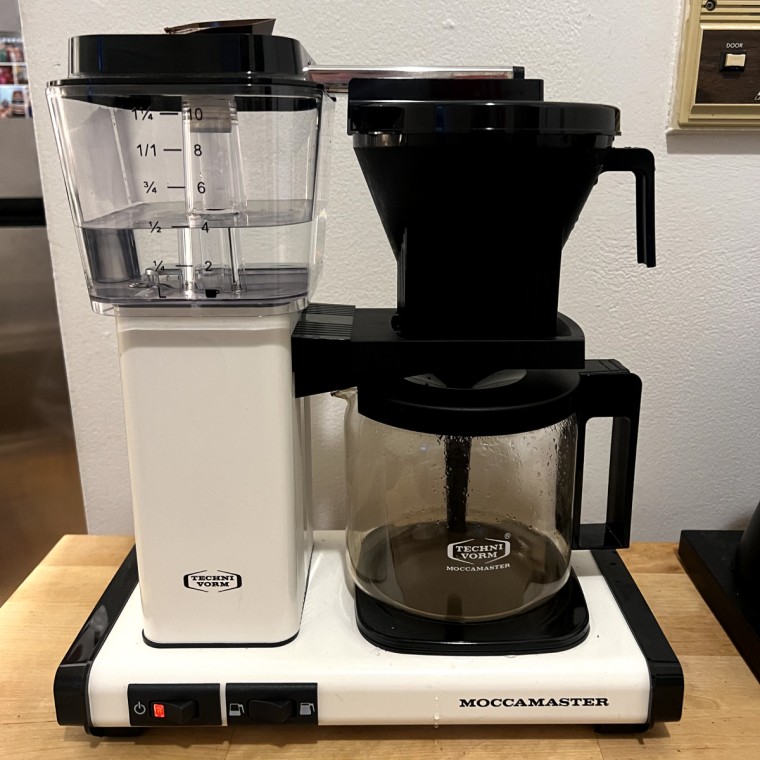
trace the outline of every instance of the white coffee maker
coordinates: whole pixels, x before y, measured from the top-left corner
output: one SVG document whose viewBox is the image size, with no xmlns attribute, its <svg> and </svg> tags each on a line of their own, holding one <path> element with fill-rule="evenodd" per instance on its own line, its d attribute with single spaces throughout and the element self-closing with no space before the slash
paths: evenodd
<svg viewBox="0 0 760 760">
<path fill-rule="evenodd" d="M 615 551 L 628 541 L 641 381 L 615 361 L 586 361 L 581 327 L 556 311 L 560 251 L 599 173 L 628 170 L 636 174 L 640 261 L 654 266 L 653 161 L 648 151 L 612 149 L 620 114 L 614 107 L 543 102 L 541 80 L 527 80 L 521 67 L 442 69 L 317 67 L 298 41 L 239 23 L 198 25 L 166 35 L 94 35 L 71 39 L 69 78 L 48 85 L 48 98 L 93 309 L 116 319 L 137 542 L 60 665 L 54 687 L 58 720 L 101 736 L 165 725 L 578 722 L 628 730 L 680 717 L 684 682 L 678 662 Z M 399 304 L 395 310 L 311 304 L 322 263 L 333 100 L 348 89 L 349 129 L 399 266 Z M 550 183 L 540 179 L 511 196 L 503 212 L 524 216 L 523 198 L 541 193 L 557 213 L 536 231 L 538 254 L 497 264 L 479 294 L 464 268 L 449 266 L 448 245 L 475 261 L 491 245 L 483 236 L 467 243 L 451 210 L 440 211 L 416 181 L 427 172 L 443 190 L 446 171 L 463 173 L 469 186 L 509 156 L 510 169 L 522 172 L 530 160 L 559 173 Z M 309 394 L 340 391 L 351 401 L 348 417 L 349 531 L 312 531 Z M 585 422 L 596 415 L 614 418 L 607 522 L 589 526 L 580 521 Z M 430 316 L 458 288 L 459 316 Z M 471 226 L 475 207 L 464 197 L 457 204 Z M 548 454 L 544 464 L 525 456 L 528 449 Z M 490 219 L 501 200 L 482 200 Z M 498 282 L 508 282 L 509 293 L 499 299 Z"/>
</svg>

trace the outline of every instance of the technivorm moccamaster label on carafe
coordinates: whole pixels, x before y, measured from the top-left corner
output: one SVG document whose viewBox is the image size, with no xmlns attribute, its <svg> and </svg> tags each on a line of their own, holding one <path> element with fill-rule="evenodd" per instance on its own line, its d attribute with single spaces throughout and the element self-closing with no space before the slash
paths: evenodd
<svg viewBox="0 0 760 760">
<path fill-rule="evenodd" d="M 502 569 L 508 568 L 511 564 L 503 562 L 509 555 L 511 550 L 511 545 L 508 539 L 511 535 L 507 533 L 504 540 L 489 538 L 472 538 L 450 543 L 447 548 L 447 557 L 458 564 L 448 566 L 447 570 L 452 572 L 471 571 L 480 571 Z"/>
</svg>

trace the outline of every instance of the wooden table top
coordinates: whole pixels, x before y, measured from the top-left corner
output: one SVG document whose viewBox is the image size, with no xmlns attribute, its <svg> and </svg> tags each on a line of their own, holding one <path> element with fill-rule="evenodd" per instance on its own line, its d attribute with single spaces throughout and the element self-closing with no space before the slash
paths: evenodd
<svg viewBox="0 0 760 760">
<path fill-rule="evenodd" d="M 621 553 L 683 665 L 686 684 L 684 715 L 679 723 L 662 724 L 639 735 L 597 735 L 587 726 L 314 727 L 310 726 L 187 728 L 150 730 L 138 737 L 99 739 L 86 735 L 82 728 L 57 726 L 51 689 L 55 670 L 86 617 L 133 543 L 129 537 L 65 536 L 0 610 L 0 759 L 44 757 L 59 760 L 86 758 L 217 758 L 350 759 L 376 757 L 410 760 L 461 759 L 652 760 L 758 760 L 760 756 L 760 686 L 680 567 L 674 544 L 637 544 Z"/>
</svg>

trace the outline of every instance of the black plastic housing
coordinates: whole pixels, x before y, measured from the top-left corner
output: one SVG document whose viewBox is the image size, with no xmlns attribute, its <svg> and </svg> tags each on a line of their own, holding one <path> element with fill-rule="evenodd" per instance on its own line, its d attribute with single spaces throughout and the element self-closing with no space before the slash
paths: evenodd
<svg viewBox="0 0 760 760">
<path fill-rule="evenodd" d="M 736 555 L 736 576 L 739 583 L 746 593 L 752 593 L 757 594 L 760 587 L 760 505 L 758 505 L 740 539 Z"/>
<path fill-rule="evenodd" d="M 585 339 L 581 327 L 567 316 L 558 313 L 554 335 L 544 338 L 512 338 L 483 336 L 475 339 L 410 338 L 394 329 L 396 313 L 393 309 L 357 309 L 352 305 L 312 304 L 302 313 L 293 333 L 292 341 L 296 396 L 301 397 L 357 386 L 362 379 L 394 381 L 415 374 L 450 372 L 455 368 L 465 368 L 480 378 L 502 369 L 583 369 Z"/>
<path fill-rule="evenodd" d="M 748 532 L 721 530 L 686 530 L 681 533 L 678 555 L 685 570 L 755 676 L 760 682 L 760 599 L 757 576 L 743 575 L 737 560 L 748 557 L 745 549 L 739 550 Z M 757 558 L 760 554 L 760 545 L 754 549 Z"/>
</svg>

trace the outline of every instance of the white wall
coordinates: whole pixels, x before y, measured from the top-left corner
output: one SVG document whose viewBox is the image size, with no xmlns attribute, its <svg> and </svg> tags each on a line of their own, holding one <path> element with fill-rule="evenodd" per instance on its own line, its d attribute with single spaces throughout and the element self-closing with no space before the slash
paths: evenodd
<svg viewBox="0 0 760 760">
<path fill-rule="evenodd" d="M 209 0 L 198 13 L 181 0 L 114 2 L 101 1 L 22 0 L 22 16 L 37 116 L 36 123 L 53 258 L 89 526 L 92 532 L 130 532 L 129 487 L 113 321 L 91 314 L 51 131 L 43 104 L 44 81 L 66 76 L 68 36 L 100 32 L 158 32 L 166 25 L 217 18 L 277 16 L 277 32 L 298 38 L 322 63 L 524 64 L 530 75 L 545 78 L 547 99 L 603 102 L 621 107 L 623 135 L 615 144 L 648 147 L 657 157 L 658 269 L 649 272 L 635 264 L 633 179 L 628 175 L 603 175 L 565 249 L 560 307 L 585 328 L 589 356 L 616 357 L 643 377 L 644 393 L 634 520 L 636 539 L 675 539 L 681 528 L 741 526 L 760 497 L 760 254 L 758 208 L 760 193 L 760 136 L 665 136 L 680 21 L 680 4 L 649 0 L 568 0 L 562 3 L 515 0 L 383 0 L 379 2 Z M 394 263 L 344 130 L 345 105 L 337 111 L 326 266 L 317 298 L 373 306 L 394 304 Z M 318 523 L 340 525 L 343 508 L 341 402 L 319 399 L 315 426 Z M 599 465 L 587 501 L 600 501 Z"/>
</svg>

